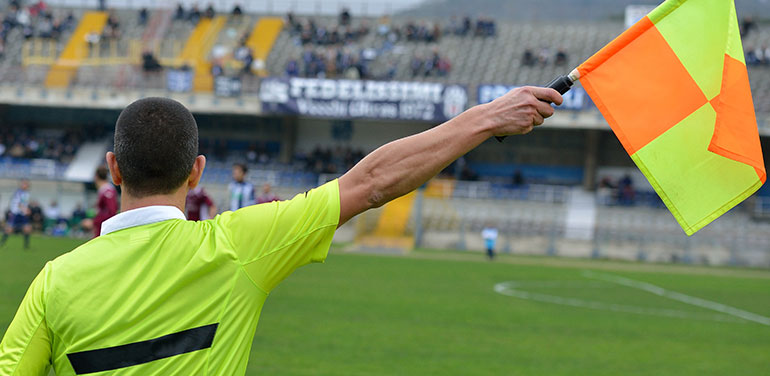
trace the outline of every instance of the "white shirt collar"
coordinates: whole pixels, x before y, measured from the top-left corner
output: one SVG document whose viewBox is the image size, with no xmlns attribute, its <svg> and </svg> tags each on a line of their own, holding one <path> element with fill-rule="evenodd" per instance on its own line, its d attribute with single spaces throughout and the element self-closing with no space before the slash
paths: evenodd
<svg viewBox="0 0 770 376">
<path fill-rule="evenodd" d="M 100 235 L 105 235 L 110 233 L 128 228 L 154 223 L 172 219 L 177 219 L 186 220 L 185 215 L 176 206 L 148 206 L 130 210 L 116 215 L 102 223 Z"/>
</svg>

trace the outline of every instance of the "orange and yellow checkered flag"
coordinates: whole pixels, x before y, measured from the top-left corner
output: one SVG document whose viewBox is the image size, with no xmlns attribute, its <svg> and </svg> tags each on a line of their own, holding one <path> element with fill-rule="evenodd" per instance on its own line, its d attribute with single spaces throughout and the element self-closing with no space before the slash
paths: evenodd
<svg viewBox="0 0 770 376">
<path fill-rule="evenodd" d="M 757 191 L 767 179 L 734 2 L 729 0 L 668 0 L 577 68 L 584 87 L 606 119 L 628 153 L 647 178 L 687 234 L 691 235 Z"/>
</svg>

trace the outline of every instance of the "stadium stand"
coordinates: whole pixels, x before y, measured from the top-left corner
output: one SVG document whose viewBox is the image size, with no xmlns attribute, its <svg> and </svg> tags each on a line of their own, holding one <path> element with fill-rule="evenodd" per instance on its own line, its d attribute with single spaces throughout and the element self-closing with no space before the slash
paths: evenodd
<svg viewBox="0 0 770 376">
<path fill-rule="evenodd" d="M 13 127 L 5 125 L 0 125 L 0 168 L 0 178 L 21 178 L 64 179 L 66 171 L 82 145 L 88 141 L 104 139 L 103 128 L 85 127 L 78 129 L 45 128 L 26 125 Z"/>
<path fill-rule="evenodd" d="M 258 94 L 263 78 L 293 76 L 433 82 L 466 86 L 470 104 L 475 104 L 479 84 L 521 85 L 542 84 L 571 69 L 624 30 L 623 22 L 613 19 L 532 21 L 467 17 L 420 17 L 419 13 L 375 16 L 348 15 L 287 15 L 220 12 L 212 14 L 201 9 L 110 9 L 103 12 L 88 8 L 60 7 L 34 10 L 25 5 L 22 9 L 6 8 L 1 31 L 0 76 L 3 85 L 16 85 L 18 93 L 27 88 L 137 90 L 141 95 L 174 95 L 168 83 L 171 72 L 192 73 L 191 90 L 180 90 L 192 100 L 214 91 L 216 77 L 238 78 L 243 85 L 236 103 L 254 113 L 244 96 Z M 728 263 L 736 265 L 770 265 L 768 253 L 770 204 L 770 190 L 728 214 L 692 238 L 686 239 L 655 193 L 635 186 L 627 197 L 617 179 L 599 190 L 592 242 L 570 239 L 566 219 L 572 187 L 581 185 L 587 173 L 582 163 L 587 149 L 582 131 L 562 129 L 515 147 L 486 145 L 466 156 L 467 163 L 450 167 L 442 176 L 452 181 L 430 185 L 425 192 L 405 199 L 398 205 L 368 214 L 356 224 L 359 235 L 404 236 L 423 246 L 481 249 L 480 229 L 491 223 L 501 229 L 504 251 L 699 263 Z M 221 205 L 225 203 L 233 163 L 246 161 L 250 169 L 248 179 L 256 185 L 271 183 L 284 198 L 340 175 L 364 156 L 365 150 L 337 138 L 315 148 L 295 148 L 296 136 L 242 137 L 229 129 L 220 131 L 214 121 L 202 128 L 201 151 L 209 160 L 203 181 Z M 86 140 L 109 141 L 110 134 L 84 127 L 82 133 L 48 127 L 15 128 L 0 124 L 0 179 L 10 180 L 27 177 L 49 182 L 62 178 L 78 148 Z M 770 28 L 762 24 L 747 28 L 744 39 L 756 109 L 761 119 L 770 114 L 770 55 L 765 50 L 770 37 Z M 611 153 L 620 146 L 600 142 L 600 159 L 621 167 L 632 167 L 630 161 Z M 275 133 L 286 132 L 279 117 Z M 592 108 L 586 112 L 598 119 L 598 114 Z"/>
<path fill-rule="evenodd" d="M 91 49 L 94 44 L 98 43 L 98 39 L 94 41 L 92 38 L 108 34 L 105 29 L 109 18 L 112 37 L 117 29 L 116 20 L 105 12 L 85 12 L 78 26 L 70 37 L 68 42 L 64 49 L 60 54 L 56 62 L 50 69 L 46 78 L 45 86 L 51 88 L 59 88 L 68 87 L 83 58 L 89 55 L 92 51 Z"/>
<path fill-rule="evenodd" d="M 0 56 L 0 76 L 4 82 L 12 82 L 31 85 L 40 84 L 45 78 L 48 71 L 47 67 L 39 66 L 21 68 L 25 62 L 23 58 L 26 55 L 33 55 L 43 62 L 51 62 L 63 51 L 64 47 L 82 16 L 82 10 L 54 10 L 48 9 L 41 11 L 31 12 L 29 8 L 18 8 L 11 4 L 6 9 L 2 23 L 2 52 Z M 48 27 L 50 27 L 50 32 L 39 32 Z"/>
<path fill-rule="evenodd" d="M 212 20 L 187 10 L 180 16 L 170 9 L 149 11 L 149 21 L 141 24 L 136 10 L 109 10 L 108 17 L 117 21 L 119 32 L 112 37 L 100 38 L 97 51 L 89 50 L 89 56 L 97 52 L 102 59 L 87 62 L 80 67 L 74 85 L 94 86 L 98 82 L 106 80 L 116 87 L 142 87 L 163 88 L 163 80 L 149 78 L 139 68 L 142 52 L 151 51 L 162 67 L 179 68 L 187 61 L 194 69 L 198 89 L 210 91 L 212 82 L 209 74 L 213 65 L 233 62 L 232 56 L 248 34 L 245 44 L 251 51 L 251 61 L 256 62 L 253 71 L 259 75 L 286 76 L 290 60 L 299 64 L 297 74 L 306 75 L 305 56 L 313 53 L 325 59 L 323 76 L 446 82 L 474 86 L 484 83 L 509 84 L 542 84 L 563 73 L 591 55 L 623 30 L 623 23 L 614 21 L 583 22 L 569 21 L 556 23 L 494 21 L 494 35 L 479 32 L 479 19 L 471 19 L 469 32 L 461 32 L 464 22 L 459 19 L 413 19 L 400 16 L 378 18 L 351 16 L 349 25 L 341 27 L 339 17 L 323 16 L 292 16 L 292 22 L 272 16 L 219 14 Z M 53 10 L 53 23 L 62 25 L 60 34 L 54 43 L 33 37 L 26 41 L 23 27 L 3 27 L 8 29 L 0 72 L 4 77 L 26 83 L 39 82 L 41 73 L 47 77 L 61 69 L 56 67 L 51 74 L 40 63 L 50 63 L 54 56 L 59 57 L 70 42 L 81 47 L 78 53 L 84 53 L 84 34 L 75 36 L 73 22 L 79 26 L 87 9 L 62 8 Z M 770 113 L 770 76 L 766 62 L 750 67 L 751 81 L 758 113 Z M 766 49 L 770 30 L 758 26 L 744 36 L 746 52 Z M 257 92 L 259 81 L 247 76 L 244 81 L 244 91 Z M 437 37 L 409 37 L 409 29 L 428 30 Z M 345 75 L 349 60 L 358 61 L 358 73 Z M 431 68 L 443 60 L 451 67 L 441 74 Z M 432 74 L 413 74 L 415 59 L 421 59 L 420 71 L 431 70 Z M 303 30 L 312 25 L 310 43 L 303 43 Z M 228 74 L 242 67 L 243 61 L 229 65 Z M 31 22 L 45 18 L 42 11 Z M 337 44 L 327 35 L 339 35 Z M 475 90 L 470 90 L 471 99 L 475 99 Z M 346 33 L 357 37 L 345 38 Z"/>
</svg>

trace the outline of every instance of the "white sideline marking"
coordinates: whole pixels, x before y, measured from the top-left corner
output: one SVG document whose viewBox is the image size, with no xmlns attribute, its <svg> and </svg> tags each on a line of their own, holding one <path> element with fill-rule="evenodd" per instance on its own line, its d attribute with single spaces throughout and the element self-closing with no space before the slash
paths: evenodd
<svg viewBox="0 0 770 376">
<path fill-rule="evenodd" d="M 515 281 L 507 282 L 511 285 L 514 285 L 518 288 L 569 288 L 573 289 L 592 288 L 608 288 L 612 286 L 600 281 L 574 280 L 528 280 L 526 281 Z"/>
<path fill-rule="evenodd" d="M 688 304 L 712 310 L 764 325 L 770 326 L 770 318 L 723 304 L 712 301 L 691 296 L 685 294 L 670 290 L 648 283 L 614 275 L 584 271 L 582 274 L 587 277 L 621 285 L 645 291 L 663 297 L 682 302 Z"/>
<path fill-rule="evenodd" d="M 730 322 L 743 323 L 744 321 L 726 315 L 718 314 L 705 314 L 687 311 L 673 309 L 653 308 L 616 304 L 550 295 L 519 290 L 516 288 L 523 287 L 555 287 L 561 287 L 563 281 L 541 281 L 544 282 L 560 282 L 558 283 L 531 283 L 515 281 L 508 281 L 495 284 L 494 291 L 503 295 L 536 301 L 569 306 L 616 312 L 689 319 L 705 320 L 723 322 Z M 584 282 L 579 284 L 580 287 L 594 288 L 599 286 Z"/>
</svg>

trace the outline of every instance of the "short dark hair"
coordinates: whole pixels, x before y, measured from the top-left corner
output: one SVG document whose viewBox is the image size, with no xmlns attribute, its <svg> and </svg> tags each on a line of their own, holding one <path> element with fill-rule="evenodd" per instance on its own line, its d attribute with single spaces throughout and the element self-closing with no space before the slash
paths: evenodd
<svg viewBox="0 0 770 376">
<path fill-rule="evenodd" d="M 121 113 L 116 123 L 114 141 L 114 152 L 123 182 L 123 189 L 134 196 L 143 197 L 152 195 L 172 193 L 182 185 L 188 177 L 198 153 L 198 131 L 196 121 L 190 112 L 180 103 L 172 99 L 157 97 L 151 97 L 137 100 L 126 107 Z"/>
<path fill-rule="evenodd" d="M 107 180 L 109 171 L 107 167 L 103 165 L 101 165 L 95 170 L 95 175 L 98 179 L 103 180 Z"/>
<path fill-rule="evenodd" d="M 239 168 L 245 175 L 248 171 L 248 168 L 246 164 L 244 163 L 234 163 L 233 166 Z"/>
</svg>

